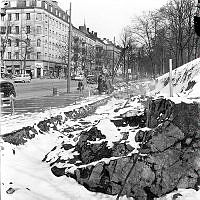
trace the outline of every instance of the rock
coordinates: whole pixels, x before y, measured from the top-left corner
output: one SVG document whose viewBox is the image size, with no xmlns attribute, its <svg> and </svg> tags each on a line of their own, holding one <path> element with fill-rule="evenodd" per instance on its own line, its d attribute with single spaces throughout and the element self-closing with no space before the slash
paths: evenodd
<svg viewBox="0 0 200 200">
<path fill-rule="evenodd" d="M 10 188 L 5 192 L 8 194 L 13 194 L 16 190 L 14 188 Z"/>
<path fill-rule="evenodd" d="M 148 200 L 160 197 L 179 188 L 190 188 L 197 189 L 200 182 L 200 105 L 194 104 L 188 104 L 184 103 L 176 104 L 167 99 L 157 99 L 150 102 L 150 112 L 148 116 L 149 124 L 152 129 L 149 131 L 138 131 L 135 137 L 135 141 L 141 143 L 144 139 L 144 146 L 140 144 L 141 152 L 123 190 L 122 195 L 140 200 Z M 125 178 L 133 165 L 136 154 L 131 157 L 127 155 L 134 149 L 130 145 L 126 144 L 127 137 L 123 137 L 123 144 L 122 140 L 115 142 L 112 148 L 108 148 L 107 143 L 104 139 L 106 138 L 95 126 L 88 131 L 83 131 L 80 136 L 78 141 L 74 148 L 71 144 L 64 144 L 63 148 L 67 150 L 73 147 L 79 154 L 71 160 L 74 165 L 79 166 L 71 176 L 90 191 L 101 192 L 112 195 L 118 194 L 124 184 Z M 118 119 L 116 126 L 121 126 L 129 124 L 135 125 L 136 117 L 128 118 Z M 64 174 L 64 169 L 54 168 L 53 171 L 57 176 Z M 116 159 L 113 158 L 108 162 L 99 161 L 103 158 L 109 158 L 116 157 Z M 144 115 L 140 124 L 137 120 L 138 126 L 143 126 L 145 123 Z M 96 164 L 91 165 L 89 164 L 97 160 Z M 66 161 L 70 163 L 70 159 Z"/>
<path fill-rule="evenodd" d="M 112 148 L 112 156 L 115 157 L 125 156 L 129 154 L 127 153 L 129 153 L 135 149 L 130 145 L 125 144 L 127 143 L 115 143 L 113 147 Z"/>
<path fill-rule="evenodd" d="M 65 168 L 59 168 L 55 166 L 54 165 L 51 169 L 52 173 L 56 176 L 59 177 L 64 175 L 65 173 Z"/>
<path fill-rule="evenodd" d="M 68 150 L 74 147 L 73 145 L 69 144 L 62 144 L 62 148 L 64 148 L 64 150 Z"/>
</svg>

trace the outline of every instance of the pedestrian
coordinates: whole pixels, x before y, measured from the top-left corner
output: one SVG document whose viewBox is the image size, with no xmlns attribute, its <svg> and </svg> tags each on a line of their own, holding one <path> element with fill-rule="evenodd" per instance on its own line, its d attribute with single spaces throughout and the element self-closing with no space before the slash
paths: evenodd
<svg viewBox="0 0 200 200">
<path fill-rule="evenodd" d="M 78 89 L 81 94 L 82 92 L 84 87 L 82 81 L 79 81 L 78 84 Z"/>
<path fill-rule="evenodd" d="M 32 72 L 30 72 L 30 77 L 32 80 Z"/>
<path fill-rule="evenodd" d="M 98 78 L 98 87 L 97 88 L 99 92 L 99 94 L 101 94 L 103 90 L 103 83 L 102 85 L 103 81 L 103 78 L 101 74 L 100 74 Z"/>
</svg>

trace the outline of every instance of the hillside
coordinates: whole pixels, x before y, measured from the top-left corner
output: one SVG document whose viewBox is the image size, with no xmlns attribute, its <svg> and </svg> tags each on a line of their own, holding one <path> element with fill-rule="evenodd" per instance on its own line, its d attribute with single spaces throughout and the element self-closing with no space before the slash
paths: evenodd
<svg viewBox="0 0 200 200">
<path fill-rule="evenodd" d="M 200 95 L 200 89 L 199 91 L 200 83 L 200 58 L 199 58 L 187 63 L 180 67 L 173 70 L 172 74 L 173 88 L 173 96 L 176 97 L 183 97 L 191 99 L 199 99 Z M 155 94 L 161 96 L 169 96 L 169 73 L 166 73 L 158 78 L 155 85 L 155 90 L 151 91 L 150 94 L 153 95 Z"/>
</svg>

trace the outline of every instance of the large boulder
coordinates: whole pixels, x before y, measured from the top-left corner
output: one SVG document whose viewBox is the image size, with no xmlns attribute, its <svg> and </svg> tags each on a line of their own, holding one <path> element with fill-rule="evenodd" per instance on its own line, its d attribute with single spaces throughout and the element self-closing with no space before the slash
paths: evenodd
<svg viewBox="0 0 200 200">
<path fill-rule="evenodd" d="M 200 182 L 200 129 L 199 116 L 200 110 L 198 104 L 188 104 L 184 103 L 176 104 L 170 100 L 162 99 L 154 100 L 150 103 L 149 125 L 153 128 L 149 131 L 138 131 L 135 138 L 137 142 L 145 141 L 144 145 L 142 146 L 141 153 L 129 177 L 122 193 L 122 195 L 130 196 L 136 199 L 141 200 L 153 199 L 155 197 L 159 197 L 179 188 L 192 188 L 196 189 Z M 108 163 L 102 162 L 102 161 L 93 166 L 84 167 L 84 170 L 78 167 L 75 172 L 77 181 L 82 184 L 91 191 L 98 191 L 113 195 L 118 194 L 124 183 L 125 179 L 133 164 L 133 157 L 123 157 L 112 160 Z M 115 146 L 115 156 L 121 156 L 120 152 L 125 152 L 125 147 L 121 144 L 116 148 Z"/>
</svg>

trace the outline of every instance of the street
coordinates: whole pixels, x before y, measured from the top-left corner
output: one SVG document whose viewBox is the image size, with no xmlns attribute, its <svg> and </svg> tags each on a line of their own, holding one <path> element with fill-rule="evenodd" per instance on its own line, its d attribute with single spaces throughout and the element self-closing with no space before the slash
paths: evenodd
<svg viewBox="0 0 200 200">
<path fill-rule="evenodd" d="M 63 79 L 34 79 L 29 83 L 14 83 L 15 88 L 17 96 L 15 102 L 15 114 L 23 114 L 43 111 L 47 109 L 54 108 L 58 108 L 65 107 L 70 104 L 79 99 L 82 97 L 84 97 L 88 96 L 88 89 L 87 87 L 81 95 L 77 89 L 77 84 L 79 83 L 75 81 L 71 81 L 71 89 L 69 94 L 68 95 L 66 91 L 67 89 L 67 81 Z M 6 108 L 2 108 L 1 113 L 3 115 L 12 113 L 11 112 L 11 108 L 9 107 L 4 107 Z M 53 95 L 53 88 L 56 88 L 58 92 L 58 95 Z M 94 85 L 88 87 L 92 88 L 91 87 L 95 88 L 96 86 Z"/>
</svg>

